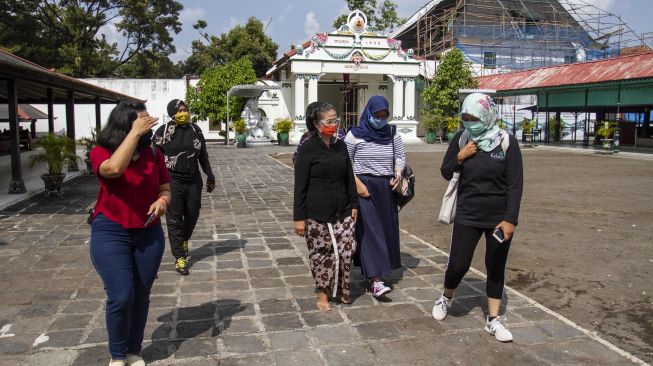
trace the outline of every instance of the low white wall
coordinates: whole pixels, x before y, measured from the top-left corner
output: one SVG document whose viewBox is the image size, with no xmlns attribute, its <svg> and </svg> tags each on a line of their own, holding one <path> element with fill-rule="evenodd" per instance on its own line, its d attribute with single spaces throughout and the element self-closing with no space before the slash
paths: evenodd
<svg viewBox="0 0 653 366">
<path fill-rule="evenodd" d="M 176 98 L 184 99 L 186 92 L 186 79 L 82 79 L 83 81 L 111 90 L 134 97 L 145 100 L 148 112 L 153 116 L 159 117 L 159 124 L 169 121 L 166 108 L 169 101 Z M 88 137 L 95 125 L 95 104 L 77 104 L 75 108 L 75 138 Z M 66 120 L 65 105 L 56 104 L 54 108 L 55 124 L 55 131 L 61 131 L 66 129 Z M 101 109 L 101 121 L 104 126 L 111 110 L 116 106 L 113 104 L 102 104 Z M 39 120 L 36 124 L 36 133 L 47 133 L 48 129 L 47 120 Z M 47 105 L 34 104 L 34 106 L 47 114 Z"/>
</svg>

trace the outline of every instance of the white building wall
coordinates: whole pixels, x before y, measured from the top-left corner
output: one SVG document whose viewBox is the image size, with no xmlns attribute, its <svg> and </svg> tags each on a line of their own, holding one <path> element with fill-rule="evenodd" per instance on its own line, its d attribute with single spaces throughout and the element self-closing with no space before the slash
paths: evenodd
<svg viewBox="0 0 653 366">
<path fill-rule="evenodd" d="M 146 106 L 150 115 L 159 117 L 158 124 L 155 128 L 169 120 L 166 110 L 167 103 L 174 98 L 184 99 L 186 92 L 186 79 L 81 79 L 84 81 L 117 92 L 141 99 L 146 100 Z M 77 104 L 75 108 L 75 138 L 89 137 L 96 121 L 95 104 Z M 65 105 L 61 104 L 54 105 L 55 131 L 63 131 L 66 127 L 66 120 Z M 111 111 L 116 106 L 113 104 L 102 104 L 101 109 L 101 120 L 103 127 Z M 36 125 L 36 133 L 48 133 L 48 125 L 46 120 L 39 120 Z M 47 113 L 47 105 L 34 104 L 35 107 Z"/>
</svg>

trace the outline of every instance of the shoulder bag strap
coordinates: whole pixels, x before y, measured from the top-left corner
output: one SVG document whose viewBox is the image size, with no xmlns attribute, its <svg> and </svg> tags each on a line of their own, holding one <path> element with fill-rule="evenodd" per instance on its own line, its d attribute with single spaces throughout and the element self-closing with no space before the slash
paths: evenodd
<svg viewBox="0 0 653 366">
<path fill-rule="evenodd" d="M 392 159 L 392 175 L 394 175 L 396 174 L 395 170 L 395 144 L 394 133 L 392 136 L 392 152 L 393 150 Z"/>
<path fill-rule="evenodd" d="M 508 133 L 504 132 L 503 131 L 501 138 L 501 146 L 504 153 L 504 154 L 508 152 L 507 151 L 509 147 L 510 141 L 510 137 Z"/>
<path fill-rule="evenodd" d="M 459 138 L 458 145 L 459 143 L 459 149 L 462 149 L 468 143 L 470 136 L 469 131 L 468 131 L 465 129 L 464 129 Z"/>
</svg>

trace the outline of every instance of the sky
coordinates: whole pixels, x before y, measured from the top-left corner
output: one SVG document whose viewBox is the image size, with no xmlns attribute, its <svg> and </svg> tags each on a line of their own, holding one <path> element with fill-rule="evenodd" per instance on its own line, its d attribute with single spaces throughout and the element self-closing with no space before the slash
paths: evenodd
<svg viewBox="0 0 653 366">
<path fill-rule="evenodd" d="M 191 41 L 199 38 L 198 31 L 192 28 L 198 19 L 205 19 L 208 24 L 206 32 L 217 35 L 227 32 L 236 25 L 245 23 L 248 17 L 253 16 L 263 21 L 267 26 L 266 33 L 279 45 L 278 54 L 288 51 L 291 45 L 300 43 L 307 40 L 317 32 L 331 32 L 333 20 L 339 15 L 349 13 L 345 0 L 241 0 L 237 1 L 213 0 L 178 0 L 185 6 L 180 17 L 183 29 L 179 34 L 173 36 L 177 52 L 170 57 L 174 61 L 184 60 L 191 53 Z M 650 19 L 652 0 L 581 0 L 620 16 L 637 33 L 653 32 L 653 24 Z M 411 16 L 428 2 L 428 0 L 394 0 L 398 5 L 399 16 L 407 18 Z M 116 39 L 116 34 L 111 34 L 112 29 L 108 26 L 105 30 L 109 39 Z"/>
</svg>

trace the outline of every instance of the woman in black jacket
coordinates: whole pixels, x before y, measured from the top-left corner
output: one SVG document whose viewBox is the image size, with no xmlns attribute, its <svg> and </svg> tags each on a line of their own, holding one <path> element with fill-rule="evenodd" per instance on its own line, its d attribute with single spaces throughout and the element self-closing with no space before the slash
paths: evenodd
<svg viewBox="0 0 653 366">
<path fill-rule="evenodd" d="M 199 167 L 201 167 L 207 177 L 206 182 L 206 191 L 211 192 L 215 187 L 215 178 L 211 168 L 206 147 L 206 141 L 200 128 L 190 120 L 190 114 L 186 105 L 182 100 L 174 99 L 167 106 L 168 113 L 172 120 L 166 124 L 158 128 L 153 137 L 153 143 L 161 152 L 164 156 L 171 180 L 171 201 L 166 214 L 166 220 L 171 252 L 175 259 L 175 267 L 177 272 L 182 275 L 188 275 L 189 242 L 199 218 L 201 207 L 201 195 L 203 182 Z"/>
<path fill-rule="evenodd" d="M 294 215 L 296 235 L 305 237 L 308 245 L 310 267 L 318 290 L 317 307 L 321 310 L 330 310 L 327 290 L 331 290 L 331 294 L 343 303 L 350 303 L 350 273 L 353 255 L 356 249 L 354 230 L 358 208 L 358 201 L 355 182 L 345 143 L 336 137 L 340 122 L 334 107 L 326 102 L 316 108 L 316 121 L 311 125 L 312 135 L 300 148 L 295 163 Z"/>
<path fill-rule="evenodd" d="M 484 234 L 486 238 L 486 251 L 485 262 L 487 274 L 486 290 L 488 299 L 488 316 L 486 320 L 485 330 L 503 342 L 512 341 L 513 337 L 499 316 L 500 305 L 503 293 L 505 267 L 512 238 L 518 219 L 523 183 L 522 159 L 517 140 L 496 126 L 498 115 L 495 102 L 487 95 L 475 92 L 466 97 L 461 108 L 461 116 L 465 129 L 453 138 L 443 160 L 441 171 L 443 177 L 449 181 L 455 172 L 460 172 L 456 210 L 450 247 L 450 254 L 444 281 L 444 291 L 433 307 L 432 314 L 436 320 L 444 320 L 452 303 L 454 291 L 470 267 L 474 252 L 480 238 Z"/>
</svg>

